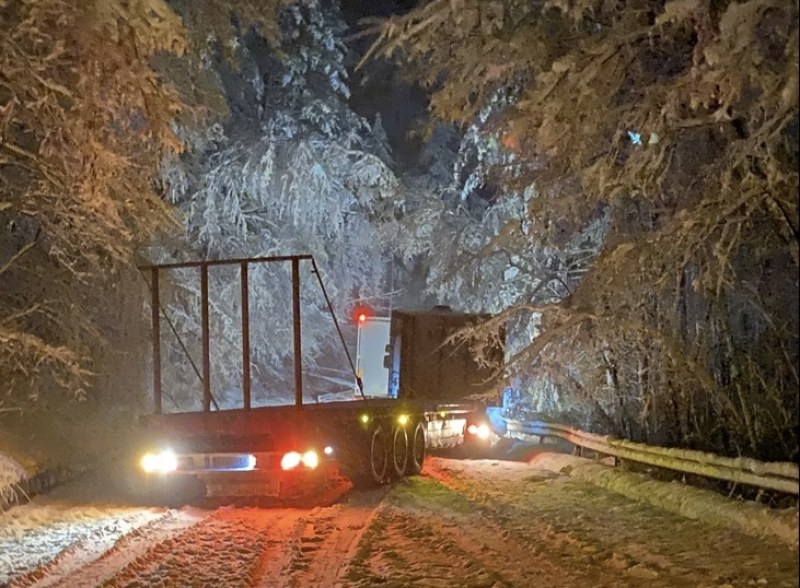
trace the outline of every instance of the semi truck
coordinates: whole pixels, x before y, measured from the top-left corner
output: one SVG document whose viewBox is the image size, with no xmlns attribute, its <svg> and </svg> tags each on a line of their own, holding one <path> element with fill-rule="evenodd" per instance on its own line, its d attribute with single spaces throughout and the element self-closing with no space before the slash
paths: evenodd
<svg viewBox="0 0 800 588">
<path fill-rule="evenodd" d="M 375 485 L 421 473 L 428 450 L 461 445 L 466 439 L 487 437 L 483 400 L 496 389 L 495 370 L 484 363 L 479 365 L 466 348 L 449 339 L 454 332 L 482 320 L 480 315 L 454 312 L 445 308 L 414 312 L 393 311 L 389 317 L 360 319 L 356 360 L 354 364 L 315 260 L 310 254 L 143 265 L 140 269 L 149 279 L 152 333 L 153 413 L 142 419 L 144 442 L 135 450 L 135 468 L 148 489 L 190 481 L 208 497 L 275 497 L 289 499 L 340 490 L 352 484 Z M 288 264 L 291 278 L 291 296 L 294 402 L 284 406 L 254 406 L 251 391 L 250 294 L 248 275 L 255 264 Z M 162 402 L 162 323 L 169 320 L 161 295 L 163 280 L 176 280 L 173 270 L 198 270 L 200 299 L 201 379 L 202 410 L 167 412 Z M 345 400 L 307 402 L 303 393 L 301 279 L 303 265 L 308 267 L 323 297 L 356 384 L 354 396 Z M 241 296 L 241 404 L 235 408 L 219 409 L 213 401 L 210 347 L 209 269 L 221 266 L 238 267 Z M 502 360 L 502 349 L 495 350 L 498 363 Z"/>
</svg>

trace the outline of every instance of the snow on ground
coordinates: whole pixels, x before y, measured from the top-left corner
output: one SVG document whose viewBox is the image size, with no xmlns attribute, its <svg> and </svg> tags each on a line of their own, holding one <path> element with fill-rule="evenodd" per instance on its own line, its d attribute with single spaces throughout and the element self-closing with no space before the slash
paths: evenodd
<svg viewBox="0 0 800 588">
<path fill-rule="evenodd" d="M 109 503 L 92 500 L 82 503 L 63 497 L 82 494 L 81 484 L 69 491 L 56 492 L 57 498 L 39 497 L 27 505 L 10 509 L 0 520 L 0 586 L 27 587 L 126 586 L 220 587 L 257 586 L 324 586 L 342 575 L 352 556 L 363 532 L 389 488 L 357 493 L 332 506 L 308 508 L 288 508 L 222 507 L 211 510 L 189 507 L 168 509 Z M 99 496 L 95 480 L 82 492 L 95 499 Z"/>
<path fill-rule="evenodd" d="M 0 516 L 0 586 L 14 577 L 21 576 L 59 557 L 64 558 L 76 553 L 89 551 L 97 558 L 118 539 L 153 520 L 163 516 L 163 510 L 120 505 L 74 505 L 37 499 L 30 503 L 13 508 Z"/>
<path fill-rule="evenodd" d="M 487 459 L 478 460 L 430 458 L 422 475 L 369 491 L 352 491 L 332 506 L 301 508 L 232 507 L 163 509 L 113 501 L 113 492 L 96 480 L 85 480 L 0 515 L 0 585 L 31 586 L 183 587 L 187 586 L 364 587 L 368 586 L 501 588 L 510 586 L 587 587 L 735 587 L 759 586 L 796 587 L 798 583 L 798 551 L 781 542 L 760 539 L 727 526 L 689 518 L 596 485 L 597 481 L 563 472 L 565 463 L 576 463 L 564 457 L 542 456 L 530 463 Z M 656 482 L 680 497 L 683 487 Z M 745 506 L 730 501 L 731 513 Z M 623 474 L 608 467 L 612 477 Z"/>
<path fill-rule="evenodd" d="M 355 585 L 416 586 L 595 586 L 599 587 L 718 586 L 798 586 L 798 552 L 780 543 L 768 543 L 735 530 L 689 519 L 630 499 L 581 480 L 524 463 L 512 463 L 495 460 L 432 460 L 426 468 L 426 476 L 399 483 L 384 503 L 384 512 L 369 531 L 370 545 L 351 566 L 349 578 Z"/>
<path fill-rule="evenodd" d="M 562 472 L 633 499 L 694 519 L 717 525 L 730 527 L 752 535 L 780 540 L 797 550 L 800 539 L 798 508 L 778 510 L 752 502 L 743 502 L 730 500 L 716 493 L 675 482 L 667 483 L 650 479 L 643 475 L 618 470 L 598 464 L 590 460 L 574 456 L 549 453 L 542 453 L 534 456 L 530 462 L 531 466 L 555 472 Z"/>
</svg>

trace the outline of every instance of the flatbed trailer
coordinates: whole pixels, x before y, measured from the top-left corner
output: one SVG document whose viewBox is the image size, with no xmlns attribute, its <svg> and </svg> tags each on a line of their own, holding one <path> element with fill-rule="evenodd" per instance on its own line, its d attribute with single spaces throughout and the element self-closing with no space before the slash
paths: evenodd
<svg viewBox="0 0 800 588">
<path fill-rule="evenodd" d="M 201 482 L 207 496 L 275 496 L 286 498 L 315 494 L 340 483 L 343 475 L 355 484 L 374 485 L 421 472 L 428 449 L 461 445 L 470 425 L 483 418 L 483 406 L 479 401 L 461 400 L 448 393 L 445 400 L 436 400 L 437 389 L 421 393 L 425 374 L 414 373 L 414 390 L 395 398 L 372 398 L 365 396 L 315 261 L 311 255 L 286 256 L 204 261 L 142 266 L 141 270 L 150 274 L 153 362 L 153 414 L 142 419 L 148 443 L 137 450 L 137 461 L 148 482 L 157 487 L 168 481 L 190 477 Z M 250 372 L 250 330 L 248 272 L 250 265 L 262 263 L 287 263 L 291 264 L 295 401 L 293 405 L 252 407 Z M 200 274 L 200 300 L 202 355 L 202 411 L 166 413 L 162 410 L 161 352 L 161 315 L 165 314 L 160 295 L 160 282 L 164 271 L 197 267 Z M 304 403 L 301 339 L 300 276 L 301 263 L 309 264 L 324 297 L 360 392 L 350 400 L 321 403 Z M 238 265 L 241 285 L 242 330 L 242 407 L 236 409 L 212 410 L 208 275 L 210 266 Z M 476 380 L 485 377 L 484 371 L 476 370 Z"/>
</svg>

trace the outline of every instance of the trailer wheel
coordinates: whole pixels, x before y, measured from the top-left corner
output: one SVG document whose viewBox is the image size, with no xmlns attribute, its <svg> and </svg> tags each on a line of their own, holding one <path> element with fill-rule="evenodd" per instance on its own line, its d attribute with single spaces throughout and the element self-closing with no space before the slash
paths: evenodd
<svg viewBox="0 0 800 588">
<path fill-rule="evenodd" d="M 409 443 L 408 434 L 404 426 L 397 426 L 394 431 L 392 445 L 391 459 L 392 475 L 396 478 L 401 478 L 406 475 L 409 457 Z"/>
<path fill-rule="evenodd" d="M 418 475 L 421 473 L 426 455 L 425 422 L 418 422 L 415 427 L 408 454 L 408 458 L 406 472 L 409 475 Z"/>
<path fill-rule="evenodd" d="M 369 471 L 372 483 L 379 484 L 385 480 L 388 468 L 389 454 L 389 448 L 385 432 L 382 426 L 378 425 L 373 431 L 370 437 L 369 458 Z"/>
</svg>

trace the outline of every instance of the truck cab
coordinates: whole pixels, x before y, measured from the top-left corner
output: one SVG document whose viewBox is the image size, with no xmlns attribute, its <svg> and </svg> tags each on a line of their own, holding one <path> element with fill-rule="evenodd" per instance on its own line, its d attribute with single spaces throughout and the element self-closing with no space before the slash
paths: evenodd
<svg viewBox="0 0 800 588">
<path fill-rule="evenodd" d="M 485 416 L 485 407 L 499 399 L 497 374 L 503 358 L 503 350 L 499 347 L 490 351 L 489 365 L 479 363 L 468 346 L 454 337 L 458 332 L 473 326 L 486 319 L 486 315 L 457 312 L 445 306 L 438 306 L 426 311 L 393 310 L 389 317 L 370 317 L 363 314 L 359 315 L 356 361 L 357 371 L 365 396 L 389 398 L 419 403 L 435 412 L 453 414 L 455 418 L 439 421 L 440 427 L 428 426 L 429 447 L 448 447 L 471 441 L 486 442 L 490 436 L 489 423 Z"/>
</svg>

